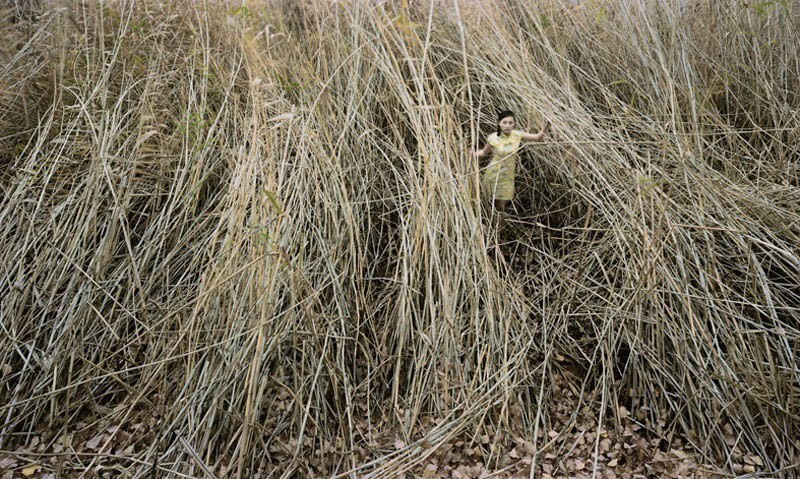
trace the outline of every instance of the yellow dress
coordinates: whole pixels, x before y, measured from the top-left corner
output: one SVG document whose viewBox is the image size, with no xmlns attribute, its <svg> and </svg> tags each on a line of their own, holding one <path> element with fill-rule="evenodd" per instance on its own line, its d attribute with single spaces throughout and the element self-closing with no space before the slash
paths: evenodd
<svg viewBox="0 0 800 479">
<path fill-rule="evenodd" d="M 514 182 L 517 152 L 521 144 L 521 131 L 514 130 L 508 135 L 494 133 L 490 134 L 487 140 L 491 148 L 492 156 L 488 165 L 484 170 L 482 177 L 482 188 L 487 196 L 496 200 L 512 200 L 514 192 Z"/>
</svg>

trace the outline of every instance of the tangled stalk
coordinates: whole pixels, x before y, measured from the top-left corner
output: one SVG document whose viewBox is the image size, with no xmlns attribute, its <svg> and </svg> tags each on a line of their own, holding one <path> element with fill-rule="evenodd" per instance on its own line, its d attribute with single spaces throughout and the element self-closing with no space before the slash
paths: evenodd
<svg viewBox="0 0 800 479">
<path fill-rule="evenodd" d="M 791 4 L 620 2 L 504 2 L 499 6 L 458 0 L 421 6 L 372 2 L 271 2 L 242 5 L 118 0 L 102 3 L 51 2 L 33 19 L 12 22 L 13 11 L 3 12 L 0 78 L 0 359 L 2 370 L 0 449 L 17 444 L 43 423 L 59 441 L 87 417 L 123 425 L 143 412 L 156 418 L 151 437 L 123 467 L 134 477 L 159 474 L 210 475 L 223 466 L 243 478 L 263 469 L 286 478 L 303 471 L 310 451 L 328 451 L 336 458 L 316 472 L 326 476 L 392 477 L 419 464 L 440 445 L 480 429 L 506 430 L 535 437 L 547 424 L 552 385 L 569 371 L 584 403 L 598 408 L 601 423 L 615 420 L 621 406 L 644 409 L 657 437 L 683 436 L 708 461 L 723 465 L 737 446 L 760 455 L 769 471 L 784 471 L 798 462 L 800 207 L 798 183 L 798 6 Z M 554 134 L 522 155 L 518 193 L 508 229 L 497 233 L 478 199 L 477 179 L 481 166 L 471 154 L 492 127 L 495 110 L 510 107 L 531 130 L 546 116 L 554 120 Z M 397 432 L 402 446 L 368 445 L 381 430 Z"/>
</svg>

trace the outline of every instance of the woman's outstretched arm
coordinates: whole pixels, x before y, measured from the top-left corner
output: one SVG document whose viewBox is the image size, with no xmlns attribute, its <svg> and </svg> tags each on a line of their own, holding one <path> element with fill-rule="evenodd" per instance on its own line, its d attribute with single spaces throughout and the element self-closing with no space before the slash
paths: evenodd
<svg viewBox="0 0 800 479">
<path fill-rule="evenodd" d="M 487 142 L 484 147 L 474 152 L 477 158 L 479 159 L 484 158 L 490 155 L 491 153 L 491 148 L 488 142 Z"/>
<path fill-rule="evenodd" d="M 535 134 L 524 132 L 523 131 L 520 138 L 524 141 L 539 141 L 543 139 L 545 135 L 549 132 L 551 124 L 548 118 L 544 126 L 539 132 Z"/>
</svg>

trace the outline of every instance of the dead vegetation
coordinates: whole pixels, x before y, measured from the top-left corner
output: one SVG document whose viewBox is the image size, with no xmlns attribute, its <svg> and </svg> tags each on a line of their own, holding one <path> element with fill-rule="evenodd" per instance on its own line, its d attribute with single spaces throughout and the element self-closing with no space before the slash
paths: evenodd
<svg viewBox="0 0 800 479">
<path fill-rule="evenodd" d="M 529 476 L 702 475 L 705 465 L 737 474 L 790 475 L 798 463 L 800 244 L 798 169 L 798 6 L 791 2 L 582 2 L 578 8 L 558 2 L 432 2 L 271 2 L 221 5 L 147 1 L 42 2 L 40 15 L 22 23 L 5 11 L 0 24 L 0 342 L 3 466 L 17 474 L 91 474 L 130 477 L 472 477 L 486 473 Z M 470 154 L 501 106 L 517 111 L 520 123 L 534 127 L 544 115 L 554 120 L 553 136 L 525 153 L 513 221 L 499 234 L 490 227 L 476 199 L 478 164 Z"/>
</svg>

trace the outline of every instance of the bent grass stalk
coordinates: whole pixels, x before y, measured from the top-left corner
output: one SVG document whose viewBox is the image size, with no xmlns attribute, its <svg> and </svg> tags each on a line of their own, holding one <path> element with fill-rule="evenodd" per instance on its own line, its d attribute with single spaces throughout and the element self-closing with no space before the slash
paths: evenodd
<svg viewBox="0 0 800 479">
<path fill-rule="evenodd" d="M 147 2 L 59 7 L 45 12 L 35 25 L 4 24 L 0 86 L 0 173 L 2 417 L 0 447 L 9 447 L 44 422 L 65 439 L 81 418 L 124 424 L 146 413 L 159 418 L 152 443 L 136 443 L 130 475 L 141 478 L 157 469 L 175 474 L 298 475 L 315 449 L 336 456 L 316 472 L 328 476 L 394 477 L 419 465 L 454 438 L 501 430 L 519 433 L 566 453 L 572 444 L 537 440 L 537 432 L 546 429 L 553 385 L 574 368 L 582 405 L 598 409 L 597 431 L 618 417 L 622 407 L 642 409 L 665 442 L 681 434 L 711 463 L 722 463 L 733 454 L 730 431 L 773 472 L 797 463 L 799 289 L 797 154 L 798 64 L 791 42 L 797 7 L 779 2 L 767 9 L 699 2 L 687 7 L 611 2 L 601 10 L 552 2 L 508 2 L 494 9 L 467 1 L 420 9 L 367 2 L 188 6 Z M 501 105 L 517 111 L 519 123 L 534 131 L 545 116 L 555 120 L 552 136 L 522 154 L 513 241 L 490 257 L 497 240 L 477 199 L 478 166 L 472 155 Z M 388 453 L 381 434 L 396 434 L 406 446 Z M 699 14 L 715 17 L 714 30 L 697 23 Z M 108 454 L 111 436 L 98 449 Z"/>
</svg>

